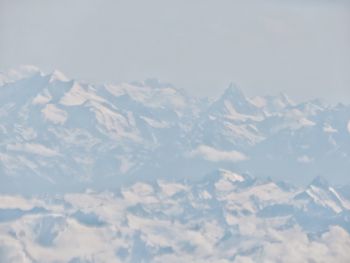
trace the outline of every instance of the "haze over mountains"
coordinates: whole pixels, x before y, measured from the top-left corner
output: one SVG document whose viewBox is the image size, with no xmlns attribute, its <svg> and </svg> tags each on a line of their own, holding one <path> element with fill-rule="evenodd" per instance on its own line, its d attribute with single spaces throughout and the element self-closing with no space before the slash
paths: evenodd
<svg viewBox="0 0 350 263">
<path fill-rule="evenodd" d="M 0 75 L 0 262 L 68 262 L 72 263 L 103 262 L 342 262 L 349 262 L 350 230 L 350 106 L 339 104 L 334 106 L 326 105 L 317 100 L 294 104 L 286 95 L 248 97 L 236 86 L 230 85 L 218 99 L 213 101 L 189 96 L 186 92 L 155 80 L 117 84 L 92 84 L 67 78 L 64 74 L 58 71 L 46 75 L 34 66 L 23 66 Z"/>
<path fill-rule="evenodd" d="M 350 158 L 350 106 L 340 104 L 333 106 L 325 105 L 317 100 L 295 104 L 285 95 L 248 98 L 240 89 L 232 85 L 215 101 L 191 97 L 181 90 L 155 80 L 134 83 L 110 84 L 91 84 L 67 78 L 59 70 L 47 75 L 33 66 L 24 66 L 0 75 L 0 160 L 1 192 L 67 191 L 89 188 L 103 189 L 138 180 L 152 180 L 157 178 L 197 180 L 215 169 L 224 168 L 262 178 L 270 177 L 276 180 L 288 181 L 298 185 L 305 185 L 318 175 L 335 184 L 349 184 Z"/>
</svg>

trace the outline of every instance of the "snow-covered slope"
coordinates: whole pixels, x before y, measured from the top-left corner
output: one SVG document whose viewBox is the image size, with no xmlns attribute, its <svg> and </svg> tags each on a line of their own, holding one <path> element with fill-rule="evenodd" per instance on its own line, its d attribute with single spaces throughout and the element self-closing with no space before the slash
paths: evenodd
<svg viewBox="0 0 350 263">
<path fill-rule="evenodd" d="M 348 201 L 320 179 L 316 179 L 306 188 L 298 188 L 269 180 L 264 181 L 222 169 L 206 175 L 202 180 L 192 183 L 177 181 L 158 180 L 147 183 L 138 182 L 127 187 L 117 188 L 113 191 L 96 192 L 88 190 L 83 193 L 74 193 L 52 196 L 20 196 L 0 195 L 0 262 L 7 262 L 140 262 L 349 262 L 350 230 Z"/>
<path fill-rule="evenodd" d="M 103 189 L 140 180 L 151 180 L 157 178 L 178 178 L 194 180 L 213 169 L 224 168 L 251 174 L 260 177 L 289 180 L 303 185 L 319 174 L 334 183 L 349 182 L 350 160 L 350 107 L 342 105 L 331 107 L 314 100 L 296 105 L 285 95 L 248 98 L 233 84 L 214 102 L 191 97 L 181 90 L 155 80 L 149 80 L 138 83 L 130 83 L 97 85 L 71 79 L 57 70 L 47 75 L 31 65 L 1 74 L 0 93 L 0 192 L 68 191 L 89 188 Z"/>
<path fill-rule="evenodd" d="M 350 232 L 350 205 L 349 186 L 350 156 L 350 107 L 345 105 L 327 106 L 316 100 L 295 104 L 285 95 L 248 98 L 233 84 L 215 101 L 194 98 L 168 84 L 153 80 L 136 83 L 108 84 L 92 84 L 72 79 L 57 71 L 47 74 L 32 66 L 27 66 L 0 74 L 0 262 L 18 263 L 27 262 L 136 262 L 349 262 Z"/>
</svg>

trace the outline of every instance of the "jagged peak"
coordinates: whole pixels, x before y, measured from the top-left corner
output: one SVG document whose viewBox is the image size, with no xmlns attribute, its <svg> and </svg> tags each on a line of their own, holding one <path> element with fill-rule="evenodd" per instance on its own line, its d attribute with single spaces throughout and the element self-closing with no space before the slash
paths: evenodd
<svg viewBox="0 0 350 263">
<path fill-rule="evenodd" d="M 287 105 L 291 105 L 291 106 L 295 105 L 295 103 L 286 93 L 282 92 L 279 95 L 279 97 L 283 103 L 285 103 Z"/>
<path fill-rule="evenodd" d="M 202 180 L 203 182 L 212 184 L 222 179 L 228 180 L 228 181 L 237 183 L 242 182 L 243 182 L 247 179 L 249 179 L 249 177 L 245 175 L 240 174 L 226 169 L 219 168 L 217 169 L 216 169 L 207 174 L 206 175 Z"/>
<path fill-rule="evenodd" d="M 258 113 L 259 109 L 249 98 L 245 96 L 242 90 L 235 84 L 231 83 L 227 89 L 224 92 L 220 98 L 213 103 L 211 109 L 215 111 L 218 111 L 222 113 L 230 115 L 237 112 L 238 113 L 246 114 L 250 115 L 254 115 Z"/>
<path fill-rule="evenodd" d="M 226 98 L 230 97 L 231 98 L 241 98 L 246 99 L 244 94 L 242 90 L 238 87 L 238 85 L 234 83 L 230 83 L 229 87 L 225 90 L 222 96 L 222 97 Z"/>
<path fill-rule="evenodd" d="M 330 186 L 328 182 L 324 177 L 320 176 L 316 176 L 309 185 L 310 186 L 315 186 L 319 188 L 326 189 L 328 189 Z"/>
<path fill-rule="evenodd" d="M 50 74 L 49 75 L 50 77 L 49 82 L 53 82 L 58 81 L 67 82 L 71 80 L 65 75 L 65 74 L 60 71 L 56 69 Z"/>
</svg>

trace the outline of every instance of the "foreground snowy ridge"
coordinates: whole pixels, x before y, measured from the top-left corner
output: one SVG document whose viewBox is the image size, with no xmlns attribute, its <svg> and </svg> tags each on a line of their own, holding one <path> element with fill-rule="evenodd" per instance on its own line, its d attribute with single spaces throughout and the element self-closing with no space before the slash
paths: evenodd
<svg viewBox="0 0 350 263">
<path fill-rule="evenodd" d="M 208 172 L 220 168 L 226 168 L 264 178 L 269 177 L 304 185 L 320 174 L 334 184 L 349 182 L 350 160 L 350 106 L 342 105 L 328 106 L 316 100 L 297 104 L 284 95 L 248 98 L 233 84 L 215 101 L 193 98 L 181 90 L 155 80 L 149 80 L 138 83 L 110 84 L 98 85 L 70 79 L 57 70 L 47 75 L 31 65 L 0 74 L 0 190 L 4 193 L 24 193 L 79 191 L 87 187 L 102 191 L 109 187 L 142 180 L 178 178 L 198 179 Z"/>
<path fill-rule="evenodd" d="M 72 262 L 245 262 L 349 262 L 350 232 L 350 202 L 321 178 L 316 178 L 307 188 L 296 188 L 287 184 L 259 180 L 224 170 L 219 170 L 209 174 L 202 180 L 191 184 L 179 181 L 168 181 L 160 180 L 148 183 L 137 183 L 107 192 L 90 192 L 59 195 L 53 197 L 39 196 L 24 197 L 4 195 L 0 196 L 0 262 Z"/>
</svg>

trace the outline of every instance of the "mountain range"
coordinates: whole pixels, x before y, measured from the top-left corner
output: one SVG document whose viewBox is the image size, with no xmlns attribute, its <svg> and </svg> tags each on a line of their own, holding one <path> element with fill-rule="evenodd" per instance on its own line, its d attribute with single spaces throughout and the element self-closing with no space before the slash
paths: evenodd
<svg viewBox="0 0 350 263">
<path fill-rule="evenodd" d="M 295 103 L 285 95 L 248 97 L 235 85 L 231 84 L 218 99 L 196 98 L 188 95 L 185 91 L 154 79 L 141 82 L 114 84 L 93 84 L 68 78 L 58 70 L 47 74 L 33 66 L 23 66 L 0 74 L 0 262 L 19 263 L 167 262 L 349 262 L 350 230 L 350 105 L 327 105 L 317 100 Z"/>
<path fill-rule="evenodd" d="M 345 263 L 349 261 L 350 229 L 350 201 L 320 177 L 316 178 L 306 187 L 294 187 L 285 183 L 251 177 L 223 169 L 219 169 L 206 175 L 195 183 L 182 180 L 167 180 L 159 179 L 152 182 L 137 182 L 110 190 L 97 192 L 91 189 L 78 193 L 68 193 L 52 195 L 0 195 L 0 262 L 15 263 L 67 262 L 72 263 L 129 262 L 234 262 L 238 263 L 265 262 L 333 262 Z"/>
<path fill-rule="evenodd" d="M 68 78 L 58 70 L 47 75 L 34 66 L 23 66 L 0 74 L 0 164 L 1 192 L 28 192 L 81 190 L 87 188 L 104 189 L 141 180 L 168 179 L 172 178 L 198 180 L 211 171 L 222 168 L 257 177 L 288 181 L 298 185 L 305 185 L 318 175 L 335 184 L 348 184 L 350 167 L 350 105 L 327 105 L 317 100 L 295 103 L 285 95 L 248 97 L 232 83 L 217 100 L 190 97 L 185 91 L 152 79 L 141 82 L 115 84 L 92 84 Z"/>
</svg>

